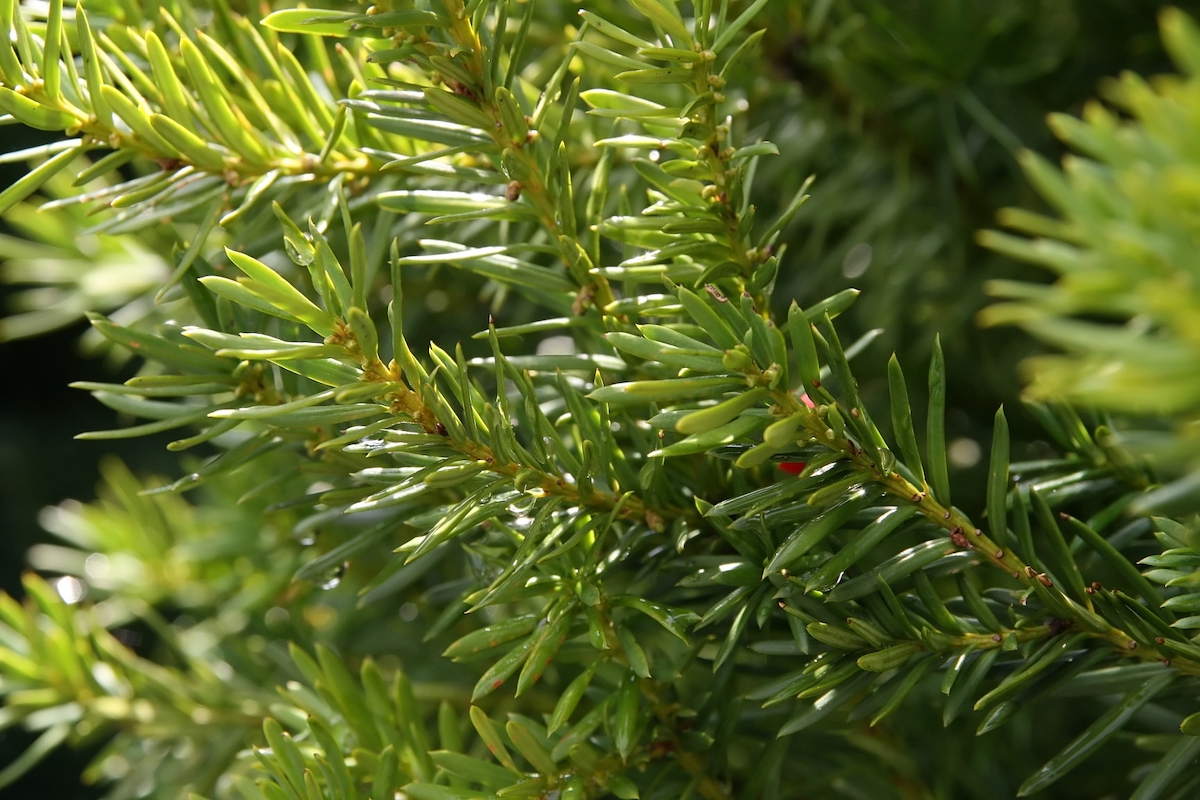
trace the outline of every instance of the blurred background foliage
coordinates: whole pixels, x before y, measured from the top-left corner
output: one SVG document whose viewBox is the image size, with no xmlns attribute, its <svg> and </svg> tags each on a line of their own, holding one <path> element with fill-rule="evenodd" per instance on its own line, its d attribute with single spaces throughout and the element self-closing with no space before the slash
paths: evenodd
<svg viewBox="0 0 1200 800">
<path fill-rule="evenodd" d="M 74 323 L 35 338 L 11 339 L 0 345 L 0 411 L 0 589 L 16 597 L 22 596 L 21 574 L 29 568 L 27 556 L 33 546 L 48 539 L 38 520 L 41 510 L 69 498 L 91 499 L 95 496 L 101 458 L 115 455 L 150 472 L 168 474 L 176 468 L 175 458 L 164 449 L 169 436 L 118 441 L 92 442 L 73 439 L 78 432 L 111 425 L 112 414 L 86 393 L 67 387 L 74 380 L 108 381 L 133 374 L 131 369 L 115 374 L 111 365 L 83 346 L 81 340 L 90 329 L 80 316 Z M 55 797 L 100 797 L 100 787 L 81 788 L 78 776 L 94 755 L 95 747 L 79 751 L 63 750 L 54 759 L 6 790 L 15 797 L 42 794 Z M 0 734 L 0 763 L 10 763 L 36 738 L 36 734 L 11 728 Z M 4 129 L 6 146 L 14 150 L 43 143 L 50 137 L 44 132 L 11 126 Z M 0 282 L 0 300 L 7 315 L 12 313 L 20 286 Z M 4 164 L 0 166 L 0 186 L 6 186 L 24 174 L 24 164 Z M 0 221 L 0 234 L 13 233 Z"/>
<path fill-rule="evenodd" d="M 925 365 L 936 333 L 941 333 L 949 374 L 951 459 L 961 506 L 983 505 L 986 448 L 996 405 L 1015 406 L 1017 364 L 1040 348 L 1016 328 L 980 329 L 975 316 L 988 302 L 984 283 L 998 279 L 1046 282 L 1044 272 L 976 245 L 976 232 L 994 225 L 1001 207 L 1045 207 L 1017 164 L 1016 151 L 1026 147 L 1056 162 L 1064 150 L 1045 123 L 1051 111 L 1078 115 L 1104 79 L 1126 70 L 1149 76 L 1170 69 L 1156 29 L 1156 12 L 1165 3 L 1120 0 L 775 0 L 762 11 L 763 54 L 729 82 L 744 91 L 748 109 L 734 120 L 746 141 L 761 137 L 779 143 L 781 154 L 755 177 L 760 219 L 773 218 L 809 175 L 817 175 L 810 201 L 784 233 L 797 268 L 780 276 L 776 297 L 819 298 L 854 284 L 864 296 L 842 319 L 847 342 L 879 327 L 881 342 L 862 355 L 858 370 L 867 404 L 886 406 L 885 359 L 894 349 L 905 366 Z M 174 473 L 174 460 L 156 437 L 119 442 L 82 442 L 71 439 L 78 431 L 108 427 L 112 415 L 84 393 L 64 388 L 68 380 L 117 380 L 128 377 L 80 341 L 86 325 L 62 317 L 63 328 L 38 338 L 8 341 L 0 349 L 0 531 L 0 588 L 17 596 L 28 549 L 39 539 L 37 511 L 66 498 L 92 497 L 102 454 L 115 453 L 147 472 Z M 472 300 L 481 283 L 413 281 L 410 300 L 416 307 L 414 350 L 422 350 L 421 336 L 448 342 L 464 340 L 478 325 L 443 312 Z M 14 796 L 90 796 L 75 783 L 88 754 L 61 752 L 8 790 Z M 1040 429 L 1014 409 L 1014 461 L 1049 454 Z M 19 731 L 0 733 L 0 764 L 9 762 L 29 743 Z M 44 135 L 6 127 L 7 151 L 44 141 Z M 1035 732 L 1026 727 L 1029 768 L 1039 761 Z M 563 24 L 573 21 L 577 2 L 556 5 Z M 0 186 L 21 175 L 21 165 L 6 164 Z M 5 302 L 20 304 L 18 288 L 1 288 Z M 928 753 L 920 758 L 966 758 L 966 753 Z M 1082 791 L 1103 795 L 1081 775 Z M 1200 3 L 1175 2 L 1196 16 Z M 925 403 L 914 385 L 914 407 Z"/>
</svg>

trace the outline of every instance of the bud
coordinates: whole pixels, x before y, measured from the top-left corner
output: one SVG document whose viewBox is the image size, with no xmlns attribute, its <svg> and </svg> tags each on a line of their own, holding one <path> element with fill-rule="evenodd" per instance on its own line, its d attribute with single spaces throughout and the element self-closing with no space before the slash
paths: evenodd
<svg viewBox="0 0 1200 800">
<path fill-rule="evenodd" d="M 750 369 L 754 366 L 754 361 L 745 345 L 740 344 L 735 347 L 726 351 L 722 361 L 723 366 L 732 371 L 746 371 Z"/>
</svg>

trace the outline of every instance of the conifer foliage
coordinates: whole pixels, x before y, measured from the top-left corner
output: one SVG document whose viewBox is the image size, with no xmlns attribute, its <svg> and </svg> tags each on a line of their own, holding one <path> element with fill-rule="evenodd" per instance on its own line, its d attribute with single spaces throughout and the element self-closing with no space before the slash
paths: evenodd
<svg viewBox="0 0 1200 800">
<path fill-rule="evenodd" d="M 510 798 L 1067 797 L 1080 767 L 1117 753 L 1108 797 L 1189 798 L 1200 792 L 1200 462 L 1195 461 L 1199 394 L 1200 27 L 1180 10 L 1161 13 L 1162 38 L 1180 73 L 1150 81 L 1126 73 L 1078 118 L 1055 115 L 1050 126 L 1073 152 L 1062 169 L 1030 154 L 1021 163 L 1052 211 L 1007 209 L 982 244 L 1055 273 L 1055 283 L 993 281 L 985 324 L 1019 324 L 1055 351 L 1026 362 L 1029 410 L 1059 450 L 1053 458 L 1013 462 L 1006 410 L 996 411 L 984 504 L 958 508 L 946 451 L 947 364 L 935 340 L 929 365 L 887 362 L 885 403 L 865 403 L 852 362 L 875 335 L 846 337 L 838 319 L 859 296 L 777 297 L 806 267 L 788 248 L 811 182 L 797 179 L 786 197 L 758 196 L 786 147 L 746 122 L 768 1 L 390 0 L 317 9 L 229 2 L 0 2 L 0 122 L 64 134 L 49 144 L 3 156 L 30 168 L 0 195 L 0 213 L 23 236 L 0 239 L 10 278 L 34 285 L 0 334 L 29 337 L 87 315 L 98 343 L 139 370 L 127 382 L 78 384 L 132 424 L 82 435 L 109 440 L 171 431 L 182 472 L 161 482 L 108 462 L 100 501 L 48 509 L 42 522 L 62 543 L 34 549 L 23 602 L 0 595 L 0 724 L 36 732 L 35 744 L 0 772 L 1 788 L 62 747 L 104 744 L 84 777 L 113 796 L 309 800 Z M 1064 727 L 1048 715 L 1065 696 L 1078 714 Z M 134 624 L 150 642 L 133 650 L 118 633 Z M 831 2 L 795 4 L 823 19 Z M 974 115 L 1001 125 L 972 95 Z"/>
</svg>

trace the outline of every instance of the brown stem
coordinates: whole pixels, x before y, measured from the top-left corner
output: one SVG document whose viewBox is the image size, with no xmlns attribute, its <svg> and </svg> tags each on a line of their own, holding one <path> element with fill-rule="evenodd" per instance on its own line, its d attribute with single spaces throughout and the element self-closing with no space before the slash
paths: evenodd
<svg viewBox="0 0 1200 800">
<path fill-rule="evenodd" d="M 716 119 L 716 110 L 723 98 L 724 79 L 712 72 L 715 56 L 709 51 L 704 51 L 694 67 L 695 76 L 693 90 L 699 96 L 712 90 L 715 103 L 702 105 L 693 116 L 692 121 L 709 131 L 709 135 L 698 152 L 698 157 L 708 168 L 712 181 L 712 199 L 725 230 L 725 238 L 739 270 L 739 290 L 743 289 L 741 282 L 753 275 L 760 256 L 745 247 L 739 231 L 741 218 L 729 195 L 729 159 L 733 151 L 727 148 L 728 128 Z M 765 313 L 769 305 L 765 296 L 760 292 L 753 295 L 755 306 Z"/>
<path fill-rule="evenodd" d="M 484 96 L 482 45 L 477 32 L 465 13 L 458 13 L 462 6 L 461 0 L 442 0 L 451 18 L 450 36 L 466 53 L 467 62 L 464 66 L 476 79 L 477 85 L 474 99 L 479 109 L 494 121 L 487 131 L 502 151 L 511 150 L 519 160 L 528 177 L 520 181 L 521 194 L 528 198 L 538 213 L 539 220 L 554 244 L 558 244 L 560 236 L 565 235 L 575 238 L 576 232 L 563 230 L 558 220 L 556 204 L 547 187 L 547 179 L 538 161 L 528 150 L 526 141 L 514 141 L 505 125 L 501 111 L 494 97 Z M 582 293 L 587 293 L 590 300 L 602 309 L 616 299 L 605 276 L 590 276 L 587 280 L 580 280 Z M 570 257 L 564 252 L 561 258 L 569 274 L 573 274 Z M 496 31 L 497 39 L 502 35 L 503 31 Z M 561 124 L 569 124 L 569 120 L 564 119 Z"/>
<path fill-rule="evenodd" d="M 445 435 L 445 431 L 436 414 L 422 399 L 421 393 L 405 383 L 399 367 L 394 363 L 385 367 L 377 357 L 366 356 L 349 326 L 339 325 L 336 335 L 328 340 L 341 346 L 349 359 L 355 360 L 363 371 L 362 382 L 389 384 L 391 388 L 380 397 L 393 413 L 409 417 L 431 434 Z M 657 530 L 668 520 L 684 515 L 684 510 L 672 507 L 657 508 L 649 506 L 639 497 L 631 492 L 618 494 L 598 491 L 593 487 L 587 493 L 581 493 L 576 485 L 567 482 L 560 476 L 537 470 L 537 486 L 547 495 L 563 496 L 571 503 L 607 511 L 617 510 L 618 518 L 644 522 Z M 501 461 L 487 444 L 467 440 L 456 442 L 446 435 L 446 444 L 471 460 L 485 462 L 489 472 L 515 479 L 520 472 L 528 474 L 529 468 L 518 463 Z M 472 413 L 468 407 L 464 413 Z"/>
<path fill-rule="evenodd" d="M 1044 575 L 1023 562 L 1014 551 L 995 542 L 958 509 L 942 505 L 926 488 L 919 489 L 895 471 L 884 472 L 865 449 L 855 446 L 853 442 L 830 429 L 815 409 L 808 408 L 793 393 L 782 390 L 773 390 L 772 399 L 782 410 L 783 416 L 800 415 L 804 427 L 811 439 L 832 450 L 842 453 L 843 457 L 899 501 L 913 505 L 930 521 L 947 531 L 956 543 L 979 552 L 983 558 L 1035 591 L 1048 593 L 1062 608 L 1070 610 L 1072 619 L 1080 630 L 1095 638 L 1110 642 L 1121 655 L 1144 660 L 1165 661 L 1156 650 L 1103 619 L 1094 611 L 1077 606 Z M 1189 675 L 1200 675 L 1200 661 L 1175 654 L 1169 660 L 1169 665 Z M 1099 631 L 1088 629 L 1100 619 L 1106 627 Z M 1075 612 L 1075 607 L 1088 614 L 1089 619 L 1085 621 L 1082 614 Z"/>
</svg>

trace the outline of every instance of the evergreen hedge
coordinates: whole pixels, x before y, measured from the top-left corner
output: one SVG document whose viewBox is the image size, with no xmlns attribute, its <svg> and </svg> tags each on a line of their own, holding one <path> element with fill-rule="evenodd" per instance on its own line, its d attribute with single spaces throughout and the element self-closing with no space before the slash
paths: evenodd
<svg viewBox="0 0 1200 800">
<path fill-rule="evenodd" d="M 1104 39 L 1126 43 L 1132 65 L 1162 70 L 1145 8 L 1117 33 L 1093 20 L 1095 4 L 756 0 L 394 0 L 313 10 L 229 2 L 0 3 L 0 122 L 53 132 L 54 140 L 3 156 L 29 168 L 0 193 L 6 278 L 29 285 L 0 335 L 26 338 L 88 318 L 88 346 L 137 372 L 125 382 L 74 384 L 117 413 L 116 427 L 79 436 L 105 441 L 169 432 L 180 471 L 160 480 L 107 461 L 99 500 L 50 507 L 40 521 L 60 542 L 33 548 L 22 601 L 0 594 L 0 728 L 21 725 L 37 739 L 0 773 L 1 789 L 65 746 L 101 748 L 82 777 L 114 798 L 244 798 L 248 800 L 530 798 L 1194 798 L 1200 791 L 1200 425 L 1200 26 L 1181 9 L 1162 9 L 1157 24 L 1175 73 L 1096 80 Z"/>
</svg>

